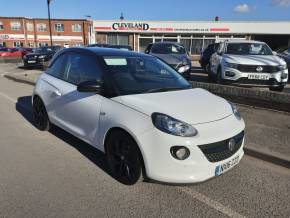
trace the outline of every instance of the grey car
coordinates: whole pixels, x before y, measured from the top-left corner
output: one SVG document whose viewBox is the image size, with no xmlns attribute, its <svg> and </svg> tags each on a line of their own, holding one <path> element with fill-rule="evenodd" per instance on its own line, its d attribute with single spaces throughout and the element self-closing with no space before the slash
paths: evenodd
<svg viewBox="0 0 290 218">
<path fill-rule="evenodd" d="M 191 78 L 190 77 L 191 67 L 191 61 L 185 49 L 180 43 L 174 42 L 160 42 L 156 43 L 150 43 L 147 47 L 145 51 L 145 53 L 155 56 L 162 60 L 172 67 L 187 79 Z"/>
<path fill-rule="evenodd" d="M 276 52 L 278 52 L 278 56 L 279 56 L 284 59 L 287 64 L 289 70 L 290 68 L 290 48 L 285 48 L 282 50 Z M 288 82 L 290 82 L 290 78 L 288 76 Z"/>
</svg>

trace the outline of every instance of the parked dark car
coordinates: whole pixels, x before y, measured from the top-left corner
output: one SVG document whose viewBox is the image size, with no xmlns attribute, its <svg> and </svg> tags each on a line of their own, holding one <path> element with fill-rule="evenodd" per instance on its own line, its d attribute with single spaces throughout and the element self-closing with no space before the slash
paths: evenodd
<svg viewBox="0 0 290 218">
<path fill-rule="evenodd" d="M 131 46 L 127 45 L 110 45 L 109 48 L 114 48 L 123 50 L 132 51 L 133 50 Z"/>
<path fill-rule="evenodd" d="M 150 43 L 147 47 L 145 51 L 146 54 L 149 54 L 157 57 L 165 62 L 173 68 L 178 72 L 184 77 L 187 79 L 191 78 L 190 77 L 191 69 L 191 61 L 184 47 L 180 43 L 174 42 L 159 42 L 155 43 Z"/>
<path fill-rule="evenodd" d="M 60 46 L 48 46 L 44 47 L 40 47 L 36 49 L 31 53 L 24 55 L 23 58 L 24 68 L 33 67 L 43 67 L 43 64 L 51 60 L 54 55 L 57 51 L 61 50 L 63 48 Z"/>
<path fill-rule="evenodd" d="M 90 44 L 86 46 L 89 47 L 102 47 L 106 48 L 110 46 L 110 44 L 106 44 L 98 43 L 96 44 Z"/>
<path fill-rule="evenodd" d="M 208 45 L 208 46 L 201 54 L 199 62 L 202 68 L 206 71 L 210 70 L 209 69 L 210 57 L 211 59 L 212 54 L 214 54 L 217 50 L 219 43 L 215 43 Z"/>
<path fill-rule="evenodd" d="M 131 51 L 133 50 L 131 46 L 127 45 L 120 45 L 104 44 L 90 44 L 86 47 L 97 47 L 108 48 L 112 48 L 126 50 Z"/>
</svg>

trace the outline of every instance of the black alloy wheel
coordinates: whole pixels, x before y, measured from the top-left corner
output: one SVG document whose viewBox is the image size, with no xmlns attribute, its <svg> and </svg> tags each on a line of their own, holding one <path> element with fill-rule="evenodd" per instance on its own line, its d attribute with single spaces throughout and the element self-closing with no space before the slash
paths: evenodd
<svg viewBox="0 0 290 218">
<path fill-rule="evenodd" d="M 114 178 L 118 181 L 126 185 L 132 185 L 138 182 L 141 177 L 142 173 L 142 164 L 141 155 L 137 145 L 130 135 L 123 131 L 119 130 L 113 132 L 109 137 L 106 143 L 106 156 L 108 165 L 111 173 Z"/>
<path fill-rule="evenodd" d="M 217 72 L 216 81 L 217 84 L 224 84 L 224 81 L 223 81 L 221 69 L 219 68 Z"/>
<path fill-rule="evenodd" d="M 50 123 L 46 109 L 43 102 L 42 101 L 39 97 L 35 97 L 33 101 L 33 117 L 34 123 L 37 128 L 42 131 L 46 131 L 50 129 Z"/>
</svg>

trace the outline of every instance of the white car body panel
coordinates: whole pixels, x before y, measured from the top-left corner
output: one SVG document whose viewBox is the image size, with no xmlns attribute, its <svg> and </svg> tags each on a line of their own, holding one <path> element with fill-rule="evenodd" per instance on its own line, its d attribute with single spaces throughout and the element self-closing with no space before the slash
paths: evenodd
<svg viewBox="0 0 290 218">
<path fill-rule="evenodd" d="M 244 131 L 245 125 L 243 120 L 238 120 L 233 114 L 231 107 L 227 101 L 204 90 L 200 89 L 194 89 L 168 92 L 121 96 L 110 99 L 93 93 L 81 93 L 77 91 L 77 87 L 73 85 L 44 73 L 40 76 L 35 87 L 33 94 L 39 96 L 43 101 L 47 110 L 50 121 L 54 124 L 60 127 L 102 151 L 105 152 L 104 144 L 106 135 L 111 128 L 120 128 L 126 131 L 134 138 L 140 149 L 143 158 L 147 176 L 152 179 L 164 182 L 179 183 L 191 183 L 204 181 L 215 176 L 215 171 L 217 167 L 238 155 L 240 161 L 244 153 L 242 144 L 239 150 L 232 156 L 225 160 L 213 163 L 208 161 L 202 151 L 197 147 L 200 145 L 222 141 L 230 138 Z M 153 124 L 151 114 L 154 112 L 164 113 L 175 118 L 192 125 L 197 129 L 198 133 L 195 137 L 183 137 L 171 135 L 158 130 Z M 190 157 L 182 161 L 175 159 L 170 152 L 171 147 L 177 145 L 186 146 L 190 151 Z"/>
<path fill-rule="evenodd" d="M 207 91 L 202 89 L 196 88 L 197 89 L 192 89 L 176 91 L 156 93 L 145 94 L 131 95 L 121 96 L 114 99 L 120 102 L 144 113 L 150 116 L 155 112 L 163 113 L 190 124 L 196 124 L 210 122 L 224 118 L 232 114 L 232 110 L 229 104 L 222 98 L 218 97 Z M 213 111 L 212 105 L 216 106 L 214 112 Z M 189 99 L 186 101 L 183 99 Z"/>
</svg>

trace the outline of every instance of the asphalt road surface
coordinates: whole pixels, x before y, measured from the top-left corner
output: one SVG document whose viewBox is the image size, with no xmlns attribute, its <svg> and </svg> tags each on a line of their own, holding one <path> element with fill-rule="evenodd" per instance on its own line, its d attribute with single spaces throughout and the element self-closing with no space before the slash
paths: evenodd
<svg viewBox="0 0 290 218">
<path fill-rule="evenodd" d="M 57 128 L 50 132 L 39 132 L 31 123 L 31 109 L 30 96 L 32 92 L 32 86 L 14 82 L 0 76 L 0 217 L 154 217 L 286 217 L 290 216 L 290 170 L 251 157 L 245 156 L 239 165 L 227 173 L 204 183 L 185 186 L 174 186 L 149 182 L 142 182 L 134 186 L 125 186 L 119 183 L 108 174 L 103 154 L 85 143 Z"/>
</svg>

